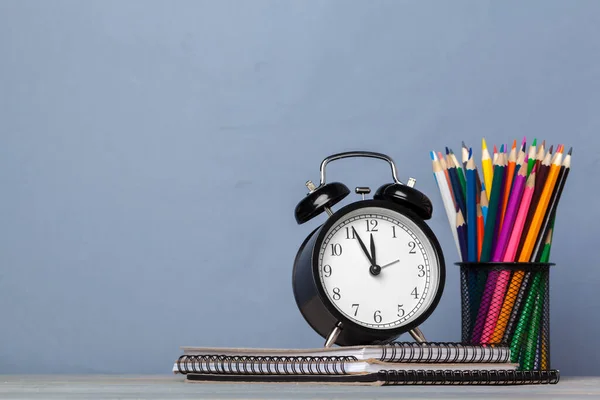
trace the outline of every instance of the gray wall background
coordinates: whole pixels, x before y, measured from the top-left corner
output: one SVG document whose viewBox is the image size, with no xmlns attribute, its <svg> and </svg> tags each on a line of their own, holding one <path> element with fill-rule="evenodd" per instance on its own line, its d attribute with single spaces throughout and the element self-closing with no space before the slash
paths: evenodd
<svg viewBox="0 0 600 400">
<path fill-rule="evenodd" d="M 600 375 L 596 349 L 599 330 L 598 208 L 594 205 L 598 190 L 600 113 L 600 3 L 594 0 L 507 2 L 473 1 L 434 2 L 376 1 L 0 1 L 0 14 L 0 373 L 168 373 L 182 345 L 217 346 L 310 347 L 323 345 L 297 312 L 291 289 L 292 260 L 302 240 L 324 217 L 298 227 L 293 218 L 294 205 L 306 194 L 305 180 L 318 180 L 319 162 L 330 153 L 359 149 L 385 152 L 395 159 L 402 181 L 413 175 L 437 207 L 430 225 L 440 239 L 448 262 L 447 285 L 440 306 L 422 328 L 429 340 L 454 341 L 460 340 L 460 304 L 456 252 L 432 174 L 428 152 L 449 146 L 458 149 L 462 140 L 480 150 L 481 137 L 499 145 L 525 136 L 574 147 L 573 169 L 562 199 L 556 227 L 551 290 L 552 363 L 566 375 Z M 391 179 L 387 165 L 377 161 L 346 160 L 331 164 L 329 179 L 375 188 Z"/>
</svg>

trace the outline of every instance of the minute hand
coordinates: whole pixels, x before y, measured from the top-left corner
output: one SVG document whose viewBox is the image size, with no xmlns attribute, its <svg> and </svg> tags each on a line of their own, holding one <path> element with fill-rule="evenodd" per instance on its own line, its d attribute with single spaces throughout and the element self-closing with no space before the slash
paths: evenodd
<svg viewBox="0 0 600 400">
<path fill-rule="evenodd" d="M 399 262 L 400 260 L 398 259 L 396 260 L 391 262 L 384 265 L 379 268 L 383 269 L 384 268 L 392 265 Z"/>
<path fill-rule="evenodd" d="M 364 253 L 367 257 L 371 265 L 376 265 L 375 264 L 366 247 L 360 237 L 356 231 L 354 227 L 352 227 L 352 229 Z"/>
</svg>

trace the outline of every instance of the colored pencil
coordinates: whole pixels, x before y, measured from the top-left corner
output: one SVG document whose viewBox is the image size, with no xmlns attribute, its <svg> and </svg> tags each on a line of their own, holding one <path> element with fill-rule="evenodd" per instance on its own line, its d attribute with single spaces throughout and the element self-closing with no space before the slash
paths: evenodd
<svg viewBox="0 0 600 400">
<path fill-rule="evenodd" d="M 460 248 L 461 254 L 463 260 L 468 260 L 467 249 L 467 239 L 466 224 L 462 213 L 460 208 L 457 213 L 456 220 L 456 228 L 459 241 Z"/>
<path fill-rule="evenodd" d="M 466 145 L 464 141 L 462 141 L 462 164 L 465 171 L 466 171 L 467 167 L 467 163 L 469 158 L 469 149 Z"/>
<path fill-rule="evenodd" d="M 448 171 L 455 200 L 456 200 L 456 208 L 461 210 L 464 216 L 466 213 L 466 209 L 465 198 L 463 194 L 462 188 L 460 184 L 456 169 L 456 166 L 449 156 L 446 161 L 448 167 Z"/>
<path fill-rule="evenodd" d="M 529 176 L 535 164 L 536 160 L 536 144 L 537 140 L 535 137 L 529 149 L 528 158 L 528 171 L 527 175 Z"/>
<path fill-rule="evenodd" d="M 493 232 L 491 248 L 489 256 L 491 260 L 493 250 L 496 245 L 497 239 L 500 231 L 501 223 L 501 218 L 503 194 L 505 189 L 507 166 L 507 158 L 504 145 L 502 145 L 499 156 L 498 161 L 503 165 L 502 174 L 502 179 L 499 184 L 498 201 L 497 205 L 498 209 L 496 213 L 496 221 Z"/>
<path fill-rule="evenodd" d="M 523 168 L 519 173 L 516 179 L 507 207 L 503 225 L 497 242 L 493 252 L 492 261 L 497 262 L 503 261 L 505 253 L 518 211 L 526 181 L 526 168 Z"/>
<path fill-rule="evenodd" d="M 460 186 L 462 189 L 463 198 L 467 199 L 466 198 L 466 180 L 463 168 L 451 148 L 449 151 L 449 156 L 456 167 L 456 170 L 459 182 L 460 182 Z"/>
<path fill-rule="evenodd" d="M 468 261 L 473 262 L 477 262 L 477 213 L 476 188 L 477 184 L 475 174 L 475 163 L 471 154 L 467 162 L 467 231 Z"/>
<path fill-rule="evenodd" d="M 449 186 L 453 204 L 455 211 L 458 206 L 455 199 L 448 170 L 447 164 L 441 152 L 437 153 L 439 163 L 440 163 L 441 167 L 443 170 L 447 180 Z M 455 229 L 453 224 L 452 223 L 453 230 Z M 451 218 L 455 219 L 455 215 Z"/>
<path fill-rule="evenodd" d="M 442 200 L 445 209 L 449 224 L 459 255 L 462 261 L 461 251 L 456 230 L 456 213 L 451 194 L 450 182 L 448 182 L 447 176 L 442 168 L 441 164 L 434 151 L 433 150 L 430 154 L 432 161 L 433 172 Z"/>
<path fill-rule="evenodd" d="M 484 217 L 483 217 L 481 204 L 477 204 L 477 261 L 480 261 L 483 242 L 484 232 Z"/>
<path fill-rule="evenodd" d="M 483 172 L 484 182 L 485 188 L 492 188 L 493 169 L 492 160 L 489 153 L 485 139 L 482 139 L 482 155 L 481 160 Z M 489 202 L 489 190 L 486 197 Z"/>
<path fill-rule="evenodd" d="M 487 217 L 488 205 L 489 205 L 488 200 L 488 196 L 486 188 L 486 186 L 483 182 L 482 185 L 480 197 L 480 203 L 482 211 L 482 215 L 485 223 L 485 221 Z"/>
<path fill-rule="evenodd" d="M 517 152 L 516 147 L 516 140 L 514 140 L 513 145 L 509 153 L 504 184 L 501 214 L 499 222 L 498 230 L 501 230 L 504 222 L 506 210 L 508 204 L 510 191 L 513 183 L 513 179 L 515 171 L 516 165 Z"/>
</svg>

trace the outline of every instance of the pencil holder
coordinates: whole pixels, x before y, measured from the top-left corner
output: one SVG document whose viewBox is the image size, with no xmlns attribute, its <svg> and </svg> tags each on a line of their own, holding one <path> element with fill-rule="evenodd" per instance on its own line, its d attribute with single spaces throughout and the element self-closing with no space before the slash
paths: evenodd
<svg viewBox="0 0 600 400">
<path fill-rule="evenodd" d="M 462 333 L 462 342 L 471 344 L 500 345 L 509 346 L 511 351 L 511 362 L 518 363 L 520 370 L 550 370 L 549 271 L 553 263 L 519 263 L 515 262 L 495 263 L 491 262 L 483 263 L 469 262 L 471 263 L 456 263 L 460 268 L 461 285 Z"/>
</svg>

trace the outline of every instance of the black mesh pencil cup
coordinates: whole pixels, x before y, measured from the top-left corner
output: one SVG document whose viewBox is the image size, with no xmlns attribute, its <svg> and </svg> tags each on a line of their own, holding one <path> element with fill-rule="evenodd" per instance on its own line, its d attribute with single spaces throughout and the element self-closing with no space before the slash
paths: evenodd
<svg viewBox="0 0 600 400">
<path fill-rule="evenodd" d="M 509 346 L 511 351 L 511 362 L 518 363 L 520 370 L 550 370 L 549 274 L 551 263 L 535 263 L 517 262 L 495 263 L 491 262 L 483 263 L 469 262 L 471 263 L 456 263 L 460 268 L 461 285 L 462 333 L 461 340 L 465 343 Z"/>
</svg>

